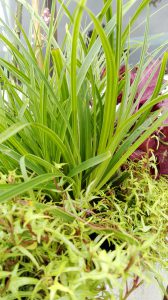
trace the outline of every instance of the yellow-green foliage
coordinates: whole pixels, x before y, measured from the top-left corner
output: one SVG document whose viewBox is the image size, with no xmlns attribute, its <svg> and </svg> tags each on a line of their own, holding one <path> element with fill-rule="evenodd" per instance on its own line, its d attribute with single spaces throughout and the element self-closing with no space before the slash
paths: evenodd
<svg viewBox="0 0 168 300">
<path fill-rule="evenodd" d="M 30 299 L 34 300 L 43 299 L 55 300 L 88 299 L 105 299 L 126 300 L 130 294 L 145 281 L 149 281 L 154 274 L 160 284 L 163 280 L 157 272 L 158 262 L 161 267 L 167 268 L 167 237 L 168 185 L 167 178 L 161 178 L 157 181 L 153 179 L 142 164 L 135 165 L 131 164 L 128 171 L 130 175 L 121 186 L 107 192 L 101 192 L 100 199 L 95 200 L 96 204 L 92 202 L 82 209 L 79 208 L 76 200 L 73 213 L 66 212 L 64 207 L 67 207 L 68 193 L 65 197 L 61 207 L 57 207 L 51 203 L 44 203 L 45 195 L 34 194 L 38 201 L 32 201 L 28 193 L 21 197 L 18 196 L 8 202 L 1 203 L 0 208 L 0 299 L 4 300 L 17 299 Z M 13 185 L 22 179 L 15 178 L 15 172 L 7 176 L 1 175 L 1 186 L 5 181 Z M 126 291 L 127 280 L 130 285 Z M 110 243 L 107 252 L 107 241 Z"/>
</svg>

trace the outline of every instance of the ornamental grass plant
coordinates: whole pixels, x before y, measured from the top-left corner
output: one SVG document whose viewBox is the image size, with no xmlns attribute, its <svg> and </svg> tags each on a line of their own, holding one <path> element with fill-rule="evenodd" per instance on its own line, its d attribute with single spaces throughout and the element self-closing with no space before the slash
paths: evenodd
<svg viewBox="0 0 168 300">
<path fill-rule="evenodd" d="M 19 167 L 24 177 L 24 182 L 15 189 L 9 189 L 0 195 L 0 200 L 6 200 L 27 190 L 42 186 L 54 192 L 57 199 L 56 186 L 60 184 L 65 188 L 70 187 L 75 198 L 79 198 L 82 190 L 88 200 L 112 179 L 120 176 L 119 169 L 127 159 L 143 141 L 161 125 L 168 116 L 168 112 L 160 109 L 153 112 L 151 107 L 167 98 L 168 94 L 160 95 L 161 91 L 164 87 L 163 79 L 167 60 L 167 53 L 163 53 L 164 45 L 153 51 L 152 55 L 147 54 L 149 34 L 149 19 L 147 15 L 143 44 L 139 43 L 132 46 L 134 51 L 140 48 L 141 52 L 138 69 L 134 83 L 130 85 L 130 73 L 133 66 L 130 66 L 130 35 L 132 26 L 140 14 L 150 3 L 146 0 L 142 1 L 124 29 L 121 21 L 136 1 L 129 1 L 125 4 L 120 0 L 116 2 L 117 10 L 114 14 L 111 7 L 112 1 L 106 1 L 97 17 L 88 9 L 86 1 L 79 1 L 72 15 L 68 9 L 68 5 L 60 1 L 62 8 L 54 20 L 56 1 L 53 1 L 49 27 L 39 16 L 25 0 L 17 1 L 24 5 L 30 15 L 30 36 L 26 35 L 22 26 L 16 20 L 22 39 L 1 20 L 5 34 L 0 35 L 1 40 L 8 49 L 13 59 L 0 59 L 1 69 L 1 80 L 3 87 L 1 95 L 0 136 L 1 170 L 5 172 Z M 147 86 L 154 75 L 158 66 L 160 70 L 156 86 L 146 103 L 137 110 L 135 110 Z M 54 37 L 55 31 L 62 17 L 65 13 L 69 19 L 63 43 L 60 47 Z M 135 101 L 137 90 L 145 69 L 154 59 L 158 62 Z M 88 15 L 94 30 L 91 39 L 86 43 L 88 27 L 82 29 L 81 22 L 84 10 Z M 119 73 L 120 65 L 125 65 L 125 73 L 122 79 Z M 122 91 L 123 96 L 120 107 L 116 109 L 118 97 Z M 102 78 L 101 73 L 104 67 L 107 74 Z M 102 29 L 102 21 L 106 18 L 106 26 Z M 31 41 L 32 35 L 34 36 L 34 47 Z M 55 186 L 52 178 L 57 178 Z M 41 35 L 37 28 L 41 27 Z M 158 54 L 162 62 L 158 61 Z M 6 77 L 9 71 L 10 77 Z M 36 24 L 35 29 L 32 22 Z"/>
<path fill-rule="evenodd" d="M 24 0 L 17 0 L 29 14 L 30 24 L 28 34 L 17 18 L 16 23 L 18 32 L 12 29 L 2 20 L 3 32 L 0 39 L 8 50 L 8 58 L 0 58 L 1 96 L 0 101 L 0 234 L 2 238 L 0 242 L 1 253 L 0 260 L 0 295 L 2 300 L 19 299 L 35 300 L 39 299 L 54 300 L 96 299 L 129 300 L 129 295 L 144 282 L 150 282 L 152 274 L 156 278 L 164 294 L 166 293 L 162 278 L 157 269 L 158 264 L 167 270 L 167 177 L 160 177 L 157 182 L 150 174 L 152 169 L 157 177 L 157 165 L 153 151 L 151 157 L 144 155 L 143 160 L 136 163 L 129 159 L 136 149 L 160 127 L 166 126 L 168 112 L 162 104 L 168 98 L 168 94 L 164 91 L 165 85 L 164 78 L 168 55 L 165 49 L 167 41 L 149 54 L 148 49 L 151 39 L 149 35 L 149 0 L 143 0 L 123 27 L 123 20 L 138 1 L 130 0 L 124 4 L 122 0 L 116 0 L 116 13 L 112 9 L 112 0 L 105 1 L 97 17 L 88 9 L 86 0 L 77 1 L 73 14 L 69 8 L 70 1 L 59 1 L 61 7 L 55 16 L 56 0 L 52 1 L 51 14 L 46 10 L 42 17 Z M 135 22 L 143 11 L 146 11 L 144 38 L 143 42 L 132 40 L 132 31 Z M 65 13 L 69 21 L 62 45 L 57 42 L 55 33 Z M 135 66 L 131 65 L 131 54 L 140 50 L 139 63 Z M 142 99 L 154 79 L 156 83 L 143 104 Z M 82 26 L 86 13 L 90 22 L 88 26 Z M 144 72 L 152 66 L 147 79 Z M 89 28 L 93 28 L 92 35 L 88 37 Z"/>
</svg>

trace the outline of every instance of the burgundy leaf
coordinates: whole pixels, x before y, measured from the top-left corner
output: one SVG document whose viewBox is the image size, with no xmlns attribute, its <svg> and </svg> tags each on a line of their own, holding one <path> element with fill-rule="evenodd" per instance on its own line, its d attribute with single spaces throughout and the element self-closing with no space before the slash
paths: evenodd
<svg viewBox="0 0 168 300">
<path fill-rule="evenodd" d="M 165 100 L 155 105 L 152 110 L 154 111 L 161 108 L 163 109 L 163 113 L 167 111 L 168 109 L 168 99 L 165 99 Z M 162 123 L 167 124 L 168 124 L 168 118 Z"/>
<path fill-rule="evenodd" d="M 144 92 L 140 100 L 140 104 L 142 104 L 146 102 L 152 95 L 154 91 L 155 87 L 157 83 L 158 78 L 160 70 L 161 62 L 155 61 L 153 61 L 147 66 L 142 75 L 142 77 L 139 85 L 138 86 L 137 93 L 137 97 L 139 96 L 142 90 L 146 84 L 146 83 L 149 79 L 152 73 L 154 72 L 154 73 L 152 77 L 149 82 L 149 83 Z"/>
<path fill-rule="evenodd" d="M 139 147 L 138 149 L 139 149 L 145 152 L 149 153 L 149 152 L 157 149 L 157 144 L 158 144 L 156 139 L 154 135 L 153 137 L 150 137 L 143 142 Z"/>
<path fill-rule="evenodd" d="M 158 166 L 158 170 L 160 175 L 167 175 L 168 173 L 168 147 L 161 145 L 163 146 L 158 148 L 160 149 L 155 153 L 156 158 L 157 156 Z"/>
<path fill-rule="evenodd" d="M 145 151 L 144 151 L 137 149 L 136 151 L 131 154 L 130 159 L 134 161 L 138 161 L 142 159 L 146 154 Z"/>
</svg>

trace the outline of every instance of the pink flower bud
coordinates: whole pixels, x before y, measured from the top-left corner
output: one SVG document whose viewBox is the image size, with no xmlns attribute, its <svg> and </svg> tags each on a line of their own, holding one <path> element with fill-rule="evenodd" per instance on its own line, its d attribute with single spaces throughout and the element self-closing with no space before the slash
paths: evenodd
<svg viewBox="0 0 168 300">
<path fill-rule="evenodd" d="M 50 11 L 48 7 L 46 7 L 46 9 L 45 7 L 42 15 L 43 20 L 44 18 L 44 21 L 48 27 L 49 23 L 50 24 L 51 15 Z"/>
</svg>

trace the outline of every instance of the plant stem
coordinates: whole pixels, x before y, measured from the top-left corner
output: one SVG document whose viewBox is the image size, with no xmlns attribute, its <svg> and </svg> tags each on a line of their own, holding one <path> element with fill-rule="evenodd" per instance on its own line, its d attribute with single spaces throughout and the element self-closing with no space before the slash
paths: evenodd
<svg viewBox="0 0 168 300">
<path fill-rule="evenodd" d="M 42 46 L 41 34 L 39 21 L 38 21 L 36 17 L 34 20 L 34 36 L 35 44 L 36 56 L 38 64 L 41 69 L 43 68 L 43 60 L 41 48 Z M 38 14 L 39 12 L 39 0 L 32 0 L 32 7 L 34 10 L 35 14 Z"/>
<path fill-rule="evenodd" d="M 18 36 L 19 40 L 20 39 L 20 35 L 21 33 L 20 29 L 18 25 L 19 24 L 17 23 L 22 24 L 22 18 L 23 4 L 22 4 L 17 1 L 16 4 L 17 5 L 16 8 L 16 16 L 15 27 L 15 31 Z"/>
<path fill-rule="evenodd" d="M 51 12 L 52 6 L 52 0 L 47 0 L 46 3 L 46 5 L 49 9 Z M 56 41 L 58 40 L 58 36 L 57 27 L 55 30 L 54 36 Z M 57 2 L 56 0 L 55 14 L 55 20 L 57 17 Z"/>
<path fill-rule="evenodd" d="M 20 29 L 19 24 L 22 24 L 22 18 L 23 4 L 22 4 L 17 1 L 16 2 L 16 7 L 15 22 L 14 30 L 19 39 L 20 39 L 21 34 L 21 30 Z M 12 61 L 15 67 L 17 67 L 17 61 L 14 55 L 12 58 Z M 12 74 L 11 78 L 16 84 L 16 79 Z M 16 46 L 19 51 L 19 47 L 17 43 L 16 42 Z"/>
<path fill-rule="evenodd" d="M 127 300 L 131 293 L 136 290 L 139 286 L 143 284 L 143 280 L 139 282 L 138 283 L 139 278 L 137 277 L 135 277 L 134 281 L 133 279 L 133 284 L 131 288 L 129 290 L 127 285 L 126 287 L 126 292 L 122 300 Z M 164 299 L 162 300 L 166 300 L 168 299 Z"/>
<path fill-rule="evenodd" d="M 167 285 L 166 292 L 166 296 L 165 294 L 163 300 L 168 300 L 168 287 Z"/>
</svg>

